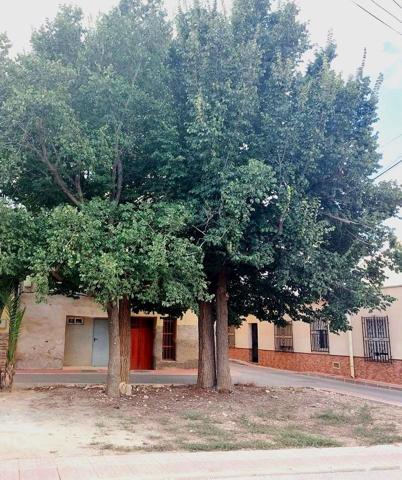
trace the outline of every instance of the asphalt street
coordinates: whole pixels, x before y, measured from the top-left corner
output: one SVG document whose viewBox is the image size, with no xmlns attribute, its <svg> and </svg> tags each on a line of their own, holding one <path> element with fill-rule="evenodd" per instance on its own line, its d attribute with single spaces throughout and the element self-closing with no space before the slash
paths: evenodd
<svg viewBox="0 0 402 480">
<path fill-rule="evenodd" d="M 402 406 L 402 390 L 397 390 L 347 382 L 340 380 L 312 375 L 307 375 L 252 365 L 248 365 L 231 362 L 231 369 L 234 383 L 249 383 L 265 387 L 299 387 L 321 389 Z M 53 384 L 100 384 L 106 382 L 106 373 L 92 372 L 34 373 L 17 372 L 15 383 L 20 386 L 46 385 Z M 132 373 L 129 380 L 134 384 L 186 384 L 190 385 L 196 383 L 196 375 L 194 371 L 187 372 L 183 370 L 172 374 L 167 371 L 151 372 L 144 371 Z"/>
</svg>

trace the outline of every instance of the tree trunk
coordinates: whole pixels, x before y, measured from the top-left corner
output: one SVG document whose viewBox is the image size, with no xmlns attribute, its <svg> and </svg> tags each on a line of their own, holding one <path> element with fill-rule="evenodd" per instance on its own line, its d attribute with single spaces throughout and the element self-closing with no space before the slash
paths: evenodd
<svg viewBox="0 0 402 480">
<path fill-rule="evenodd" d="M 118 303 L 114 302 L 108 304 L 107 308 L 108 314 L 109 340 L 109 355 L 107 379 L 106 392 L 108 396 L 116 398 L 120 396 L 119 390 L 120 380 L 120 349 L 119 326 L 119 308 Z"/>
<path fill-rule="evenodd" d="M 128 384 L 129 380 L 131 357 L 131 307 L 129 298 L 125 297 L 119 302 L 119 323 L 120 345 L 120 356 L 121 360 L 120 375 L 120 381 Z"/>
<path fill-rule="evenodd" d="M 7 363 L 3 369 L 0 369 L 0 391 L 6 391 L 10 392 L 12 388 L 15 371 L 15 365 L 12 363 L 7 362 Z"/>
<path fill-rule="evenodd" d="M 198 372 L 197 386 L 200 388 L 213 388 L 216 384 L 216 371 L 215 352 L 214 329 L 214 325 L 212 311 L 212 304 L 209 302 L 203 302 L 199 302 L 199 317 L 198 321 L 199 341 Z"/>
<path fill-rule="evenodd" d="M 217 388 L 219 392 L 230 392 L 232 389 L 232 383 L 230 371 L 229 358 L 228 325 L 228 298 L 226 273 L 222 270 L 218 276 L 216 295 L 216 338 L 217 360 Z"/>
</svg>

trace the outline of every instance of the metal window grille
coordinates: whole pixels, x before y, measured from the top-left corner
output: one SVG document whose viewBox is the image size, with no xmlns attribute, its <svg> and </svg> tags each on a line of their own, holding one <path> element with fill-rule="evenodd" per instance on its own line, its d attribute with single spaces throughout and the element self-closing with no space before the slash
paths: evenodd
<svg viewBox="0 0 402 480">
<path fill-rule="evenodd" d="M 392 361 L 389 331 L 389 322 L 387 316 L 382 317 L 372 316 L 370 317 L 362 317 L 363 338 L 364 350 L 364 356 L 366 361 L 384 362 L 384 363 Z"/>
<path fill-rule="evenodd" d="M 292 323 L 288 322 L 286 326 L 281 326 L 275 325 L 275 335 L 274 333 L 275 341 L 275 351 L 284 351 L 293 352 L 293 336 Z"/>
<path fill-rule="evenodd" d="M 83 318 L 75 317 L 67 317 L 67 324 L 70 325 L 84 325 L 84 320 Z"/>
<path fill-rule="evenodd" d="M 324 320 L 318 319 L 310 324 L 311 348 L 311 352 L 329 352 L 329 345 L 328 324 Z"/>
<path fill-rule="evenodd" d="M 163 328 L 162 351 L 162 359 L 165 360 L 176 361 L 176 335 L 177 323 L 176 319 L 163 319 Z"/>
</svg>

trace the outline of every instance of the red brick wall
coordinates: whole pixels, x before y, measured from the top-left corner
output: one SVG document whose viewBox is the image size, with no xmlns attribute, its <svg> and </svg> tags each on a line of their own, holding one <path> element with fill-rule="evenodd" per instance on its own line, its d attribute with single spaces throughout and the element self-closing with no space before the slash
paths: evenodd
<svg viewBox="0 0 402 480">
<path fill-rule="evenodd" d="M 251 361 L 251 349 L 243 348 L 238 348 L 233 347 L 229 348 L 229 358 L 249 362 Z"/>
<path fill-rule="evenodd" d="M 5 365 L 7 352 L 8 346 L 8 333 L 0 333 L 0 368 L 3 368 Z"/>
<path fill-rule="evenodd" d="M 259 350 L 259 364 L 263 366 L 306 373 L 318 373 L 336 375 L 343 377 L 350 378 L 350 368 L 349 357 L 315 353 L 283 352 L 279 352 L 267 350 Z M 395 360 L 391 363 L 366 362 L 362 357 L 354 357 L 355 371 L 355 378 L 358 379 L 395 384 L 402 384 L 402 360 Z M 251 349 L 243 348 L 231 348 L 229 353 L 230 358 L 245 361 L 250 361 Z M 339 369 L 337 365 L 333 363 L 339 363 Z"/>
<path fill-rule="evenodd" d="M 391 384 L 402 384 L 402 360 L 393 360 L 392 363 L 382 363 L 366 361 L 360 357 L 355 357 L 354 359 L 356 376 L 358 378 L 379 382 L 383 382 Z"/>
</svg>

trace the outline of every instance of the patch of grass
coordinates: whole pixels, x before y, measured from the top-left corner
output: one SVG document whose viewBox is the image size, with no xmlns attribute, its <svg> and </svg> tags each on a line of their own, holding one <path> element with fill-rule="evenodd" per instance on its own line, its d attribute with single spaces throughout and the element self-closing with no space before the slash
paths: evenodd
<svg viewBox="0 0 402 480">
<path fill-rule="evenodd" d="M 171 422 L 171 420 L 167 417 L 156 417 L 156 421 L 161 425 L 169 425 Z"/>
<path fill-rule="evenodd" d="M 226 439 L 229 435 L 229 433 L 222 429 L 218 427 L 213 423 L 209 420 L 204 420 L 203 422 L 195 424 L 191 424 L 188 428 L 189 432 L 197 434 L 200 437 L 210 439 L 222 440 Z"/>
<path fill-rule="evenodd" d="M 271 434 L 273 433 L 273 429 L 272 425 L 258 423 L 250 419 L 247 416 L 243 415 L 239 418 L 239 423 L 248 433 L 255 434 Z"/>
<path fill-rule="evenodd" d="M 274 436 L 276 447 L 281 448 L 296 448 L 317 447 L 315 448 L 324 447 L 335 447 L 343 445 L 338 441 L 328 437 L 321 436 L 298 430 L 289 428 L 281 431 Z"/>
<path fill-rule="evenodd" d="M 390 424 L 374 425 L 360 425 L 354 429 L 354 434 L 362 440 L 368 445 L 390 444 L 402 442 L 402 436 L 397 431 L 396 424 L 388 423 Z"/>
<path fill-rule="evenodd" d="M 106 427 L 105 423 L 103 422 L 96 422 L 95 424 L 95 428 L 96 427 L 101 429 Z"/>
<path fill-rule="evenodd" d="M 256 440 L 258 441 L 241 441 L 237 442 L 229 441 L 213 441 L 205 443 L 191 442 L 180 445 L 183 449 L 191 451 L 225 451 L 247 449 L 260 449 L 265 450 L 274 448 L 274 444 L 267 441 Z"/>
<path fill-rule="evenodd" d="M 326 424 L 335 425 L 341 425 L 349 423 L 351 421 L 350 417 L 334 410 L 329 410 L 324 411 L 316 416 L 315 418 L 321 421 Z"/>
<path fill-rule="evenodd" d="M 364 406 L 360 407 L 360 408 L 357 412 L 354 418 L 354 422 L 359 425 L 368 425 L 372 424 L 374 419 L 373 418 L 370 407 L 366 404 Z"/>
<path fill-rule="evenodd" d="M 183 418 L 187 420 L 194 421 L 198 421 L 205 420 L 206 416 L 200 412 L 196 411 L 187 411 L 183 413 Z"/>
</svg>

